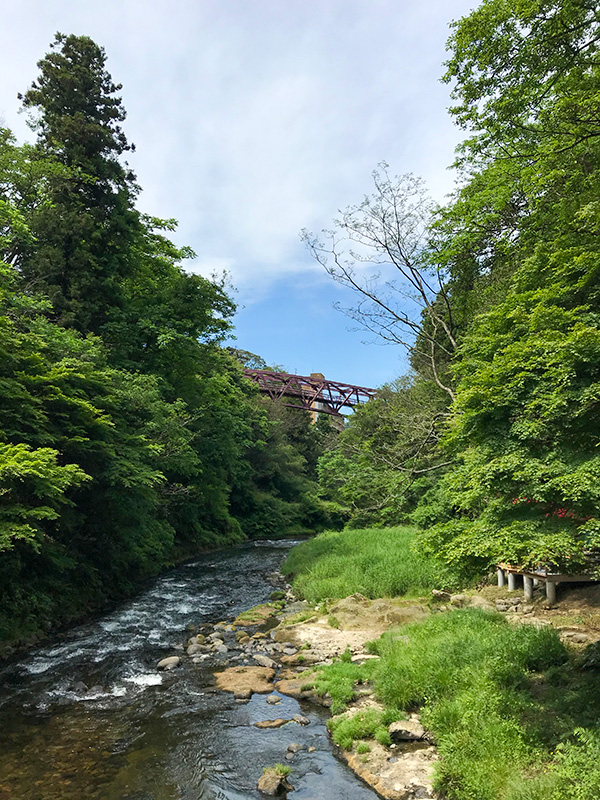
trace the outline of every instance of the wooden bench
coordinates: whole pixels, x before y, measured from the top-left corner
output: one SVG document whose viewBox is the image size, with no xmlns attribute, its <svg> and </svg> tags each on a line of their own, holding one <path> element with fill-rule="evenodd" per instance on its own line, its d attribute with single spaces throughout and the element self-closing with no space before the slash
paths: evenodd
<svg viewBox="0 0 600 800">
<path fill-rule="evenodd" d="M 544 568 L 540 568 L 532 570 L 526 570 L 521 567 L 500 562 L 497 567 L 498 586 L 502 587 L 508 583 L 508 591 L 515 591 L 517 587 L 517 577 L 522 577 L 523 582 L 524 596 L 527 601 L 531 601 L 533 597 L 533 590 L 540 582 L 544 582 L 548 603 L 552 605 L 556 603 L 556 585 L 560 583 L 591 582 L 597 582 L 598 579 L 589 574 L 568 574 L 552 572 Z"/>
</svg>

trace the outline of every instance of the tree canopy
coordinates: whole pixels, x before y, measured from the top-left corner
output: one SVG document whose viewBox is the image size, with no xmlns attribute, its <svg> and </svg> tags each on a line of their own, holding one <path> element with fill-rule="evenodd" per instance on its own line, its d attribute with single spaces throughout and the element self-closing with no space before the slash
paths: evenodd
<svg viewBox="0 0 600 800">
<path fill-rule="evenodd" d="M 411 216 L 404 212 L 414 195 L 404 179 L 397 180 L 375 205 L 370 197 L 342 217 L 341 228 L 356 242 L 355 230 L 370 232 L 377 267 L 409 262 L 418 279 L 436 290 L 419 309 L 403 307 L 412 337 L 396 338 L 411 351 L 414 375 L 355 416 L 335 451 L 321 459 L 322 478 L 330 491 L 362 521 L 413 520 L 423 526 L 422 545 L 464 575 L 481 574 L 497 561 L 578 571 L 596 569 L 600 552 L 598 432 L 595 423 L 600 386 L 600 258 L 598 253 L 600 140 L 599 70 L 600 18 L 596 3 L 586 0 L 484 0 L 474 12 L 452 24 L 445 80 L 452 85 L 454 118 L 467 134 L 457 153 L 457 187 L 451 200 L 420 224 L 418 244 L 406 247 L 390 228 L 416 230 Z M 389 311 L 390 288 L 405 298 L 410 285 L 378 284 L 368 279 L 353 287 L 361 299 L 353 314 L 372 330 L 373 308 L 385 340 L 399 323 Z M 329 267 L 349 285 L 347 260 Z M 438 395 L 445 386 L 451 396 Z"/>
<path fill-rule="evenodd" d="M 237 352 L 223 347 L 235 308 L 224 280 L 208 280 L 184 269 L 193 250 L 176 246 L 168 237 L 177 223 L 141 214 L 135 205 L 139 187 L 123 157 L 131 148 L 120 125 L 126 118 L 117 86 L 106 69 L 105 51 L 87 37 L 57 34 L 50 51 L 39 63 L 40 75 L 21 97 L 38 140 L 32 145 L 18 145 L 8 130 L 0 130 L 0 582 L 0 628 L 4 639 L 22 638 L 84 614 L 130 592 L 163 567 L 208 548 L 265 535 L 276 537 L 321 528 L 332 518 L 328 506 L 316 495 L 316 462 L 327 443 L 302 411 L 292 420 L 258 397 L 255 386 L 244 378 Z"/>
</svg>

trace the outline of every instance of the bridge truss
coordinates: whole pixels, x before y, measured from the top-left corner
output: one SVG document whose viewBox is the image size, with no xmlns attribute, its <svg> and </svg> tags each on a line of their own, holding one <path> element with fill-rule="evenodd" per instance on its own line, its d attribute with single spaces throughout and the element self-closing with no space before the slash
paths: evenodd
<svg viewBox="0 0 600 800">
<path fill-rule="evenodd" d="M 284 406 L 300 407 L 313 412 L 323 413 L 335 416 L 341 416 L 341 408 L 351 408 L 376 396 L 377 392 L 369 388 L 328 380 L 320 374 L 315 373 L 309 376 L 301 376 L 287 373 L 245 368 L 245 375 L 259 385 L 259 390 L 274 400 L 282 401 Z M 293 398 L 296 402 L 283 402 L 286 398 Z"/>
</svg>

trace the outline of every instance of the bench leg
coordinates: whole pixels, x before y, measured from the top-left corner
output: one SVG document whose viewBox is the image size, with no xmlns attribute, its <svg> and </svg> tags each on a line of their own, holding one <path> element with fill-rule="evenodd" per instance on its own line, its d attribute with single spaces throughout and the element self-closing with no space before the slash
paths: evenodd
<svg viewBox="0 0 600 800">
<path fill-rule="evenodd" d="M 503 570 L 499 568 L 497 570 L 497 577 L 498 587 L 503 587 L 505 584 L 505 574 Z"/>
<path fill-rule="evenodd" d="M 546 595 L 548 604 L 553 605 L 556 603 L 556 582 L 546 581 Z"/>
<path fill-rule="evenodd" d="M 516 589 L 516 577 L 514 573 L 509 572 L 508 575 L 508 591 L 515 591 Z"/>
<path fill-rule="evenodd" d="M 524 596 L 526 601 L 531 602 L 533 595 L 533 579 L 527 576 L 523 576 Z"/>
</svg>

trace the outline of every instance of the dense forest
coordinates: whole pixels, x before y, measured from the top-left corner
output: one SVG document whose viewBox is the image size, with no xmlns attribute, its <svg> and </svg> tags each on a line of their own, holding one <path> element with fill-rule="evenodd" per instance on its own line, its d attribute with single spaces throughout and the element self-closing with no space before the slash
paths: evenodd
<svg viewBox="0 0 600 800">
<path fill-rule="evenodd" d="M 336 522 L 335 508 L 316 496 L 316 462 L 335 437 L 326 420 L 313 427 L 307 412 L 281 407 L 259 397 L 254 386 L 243 377 L 243 366 L 252 355 L 225 345 L 235 308 L 224 281 L 207 280 L 184 269 L 193 251 L 176 247 L 168 237 L 176 222 L 142 215 L 135 207 L 140 189 L 124 158 L 131 148 L 120 125 L 126 116 L 115 84 L 105 68 L 105 51 L 87 37 L 57 35 L 49 54 L 39 62 L 39 77 L 20 98 L 36 137 L 34 144 L 18 145 L 8 129 L 0 130 L 0 496 L 0 638 L 25 640 L 132 593 L 149 576 L 200 551 L 256 537 L 282 536 L 317 530 Z"/>
<path fill-rule="evenodd" d="M 346 313 L 381 340 L 409 349 L 412 373 L 382 390 L 377 400 L 356 411 L 337 448 L 323 455 L 318 467 L 323 488 L 350 513 L 350 527 L 411 521 L 421 528 L 420 545 L 464 580 L 483 574 L 499 560 L 530 566 L 540 564 L 577 571 L 597 567 L 600 544 L 600 436 L 597 422 L 600 397 L 600 199 L 600 16 L 594 0 L 511 2 L 485 0 L 477 10 L 452 25 L 444 80 L 452 86 L 452 116 L 466 134 L 455 161 L 456 189 L 446 206 L 436 207 L 429 201 L 421 181 L 411 176 L 392 177 L 384 163 L 374 172 L 374 191 L 358 205 L 347 209 L 324 236 L 305 235 L 309 248 L 335 279 L 351 289 L 359 301 Z"/>
</svg>

